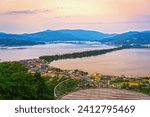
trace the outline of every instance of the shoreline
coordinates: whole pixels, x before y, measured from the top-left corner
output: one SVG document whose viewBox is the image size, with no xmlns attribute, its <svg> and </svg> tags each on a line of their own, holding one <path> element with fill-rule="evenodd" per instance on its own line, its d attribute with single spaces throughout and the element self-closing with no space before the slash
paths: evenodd
<svg viewBox="0 0 150 117">
<path fill-rule="evenodd" d="M 143 49 L 143 47 L 141 48 L 135 48 L 134 46 L 134 48 L 130 46 L 131 47 L 127 46 L 129 47 L 124 47 L 112 48 L 108 49 L 96 50 L 86 51 L 80 52 L 76 52 L 68 54 L 58 55 L 52 55 L 53 58 L 54 56 L 53 61 L 52 61 L 48 62 L 50 61 L 47 62 L 51 65 L 51 62 L 62 60 L 69 59 L 74 59 L 78 58 L 77 59 L 79 58 L 80 59 L 80 57 L 79 57 L 78 56 L 78 54 L 79 55 L 83 53 L 91 53 L 85 57 L 86 56 L 82 56 L 81 58 L 92 57 L 95 56 L 101 55 L 115 51 L 117 51 L 125 49 Z M 138 75 L 132 75 L 128 74 L 130 75 L 120 74 L 113 74 L 103 73 L 108 75 L 111 76 L 123 76 L 121 75 L 128 77 L 128 78 L 133 77 L 139 78 L 140 77 L 145 77 L 149 74 L 141 75 L 142 76 Z M 61 58 L 61 56 L 66 56 L 64 55 L 72 56 L 70 55 L 76 55 L 77 55 L 77 56 L 76 58 L 76 56 L 75 57 L 75 58 L 74 57 L 70 58 L 71 57 L 67 58 L 67 57 L 65 58 L 59 59 L 59 55 L 60 57 Z M 5 62 L 17 62 L 18 60 L 17 61 L 2 61 L 2 59 L 0 59 L 0 63 Z M 100 52 L 100 53 L 101 54 L 97 53 L 99 54 L 96 53 L 96 55 L 89 55 L 93 52 L 99 52 Z M 89 71 L 87 72 L 91 74 L 94 73 L 102 73 L 104 72 L 100 72 L 94 71 L 96 72 L 89 72 Z M 33 59 L 23 59 L 26 60 L 35 60 Z M 81 69 L 81 71 L 85 71 L 87 70 Z M 102 51 L 104 51 L 104 53 L 101 53 L 101 50 Z M 53 66 L 55 67 L 53 68 L 59 68 L 57 67 Z M 39 60 L 43 60 L 44 59 L 39 59 Z M 38 58 L 34 58 L 36 59 L 38 60 Z M 60 69 L 64 69 L 62 68 L 60 67 Z M 55 61 L 55 56 L 56 58 L 56 59 Z M 51 57 L 51 56 L 47 56 L 50 57 Z M 21 61 L 23 60 L 19 60 L 20 61 Z M 74 69 L 69 69 L 72 70 Z M 69 70 L 68 68 L 67 70 Z"/>
</svg>

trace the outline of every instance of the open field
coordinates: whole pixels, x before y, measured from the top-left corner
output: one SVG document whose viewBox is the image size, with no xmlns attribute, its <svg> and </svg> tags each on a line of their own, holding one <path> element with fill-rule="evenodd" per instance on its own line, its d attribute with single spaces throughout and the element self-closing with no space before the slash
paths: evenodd
<svg viewBox="0 0 150 117">
<path fill-rule="evenodd" d="M 148 95 L 134 91 L 127 90 L 121 89 L 104 88 L 103 88 L 99 88 L 95 89 L 92 89 L 80 90 L 69 94 L 62 97 L 61 100 L 106 100 L 104 99 L 109 100 L 150 100 L 150 95 Z"/>
</svg>

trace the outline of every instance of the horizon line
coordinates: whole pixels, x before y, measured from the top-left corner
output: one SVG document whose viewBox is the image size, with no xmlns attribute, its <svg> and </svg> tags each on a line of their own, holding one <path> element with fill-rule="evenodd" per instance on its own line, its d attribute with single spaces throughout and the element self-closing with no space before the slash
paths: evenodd
<svg viewBox="0 0 150 117">
<path fill-rule="evenodd" d="M 51 31 L 55 31 L 68 30 L 78 30 L 89 31 L 93 31 L 106 34 L 120 34 L 130 32 L 134 32 L 132 31 L 137 32 L 150 31 L 150 29 L 146 29 L 142 30 L 143 29 L 139 30 L 130 30 L 119 32 L 110 32 L 112 33 L 109 32 L 96 30 L 88 29 L 79 29 L 81 28 L 78 29 L 74 28 L 76 29 L 70 28 L 63 28 L 61 29 L 45 29 L 37 31 L 29 32 L 15 33 L 10 32 L 0 31 L 0 33 L 11 34 L 17 34 L 15 35 L 24 34 L 29 34 L 41 32 L 48 31 L 48 30 Z"/>
</svg>

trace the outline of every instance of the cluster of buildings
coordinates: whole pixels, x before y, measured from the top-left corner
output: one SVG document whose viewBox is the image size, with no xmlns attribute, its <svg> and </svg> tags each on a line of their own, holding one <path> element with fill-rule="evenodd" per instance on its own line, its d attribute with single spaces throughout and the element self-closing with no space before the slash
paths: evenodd
<svg viewBox="0 0 150 117">
<path fill-rule="evenodd" d="M 43 61 L 45 60 L 37 59 L 30 59 L 26 60 L 22 60 L 20 61 L 21 63 L 26 65 L 27 68 L 29 73 L 36 74 L 34 73 L 38 72 L 42 75 L 40 76 L 52 78 L 53 77 L 64 77 L 73 79 L 80 80 L 80 85 L 84 86 L 83 85 L 91 87 L 121 87 L 125 80 L 126 81 L 128 82 L 124 82 L 130 86 L 138 86 L 141 84 L 139 83 L 145 82 L 150 84 L 150 76 L 148 76 L 149 78 L 149 80 L 141 80 L 141 78 L 136 78 L 136 81 L 135 78 L 127 77 L 123 75 L 121 76 L 105 75 L 99 74 L 101 73 L 96 73 L 90 74 L 87 72 L 86 72 L 79 70 L 63 70 L 59 68 L 55 68 L 51 66 L 50 67 L 50 63 Z"/>
<path fill-rule="evenodd" d="M 36 59 L 29 59 L 27 60 L 21 60 L 20 62 L 26 66 L 28 70 L 28 72 L 32 73 L 33 74 L 37 72 L 41 73 L 42 75 L 46 73 L 48 69 L 48 64 L 43 61 L 44 60 Z"/>
<path fill-rule="evenodd" d="M 80 70 L 63 70 L 59 68 L 57 68 L 50 66 L 50 63 L 43 61 L 45 60 L 37 59 L 29 59 L 25 60 L 21 60 L 20 62 L 26 66 L 28 70 L 29 73 L 35 74 L 37 72 L 41 74 L 41 76 L 46 77 L 66 77 L 74 79 L 80 79 L 82 77 L 86 77 L 84 76 L 88 75 L 88 73 Z"/>
</svg>

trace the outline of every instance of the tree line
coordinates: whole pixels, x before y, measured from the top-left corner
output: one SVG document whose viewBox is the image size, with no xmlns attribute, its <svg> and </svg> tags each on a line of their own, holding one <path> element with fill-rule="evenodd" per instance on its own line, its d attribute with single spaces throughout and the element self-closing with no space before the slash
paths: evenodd
<svg viewBox="0 0 150 117">
<path fill-rule="evenodd" d="M 109 49 L 97 50 L 88 51 L 80 52 L 73 53 L 60 55 L 45 56 L 43 56 L 39 57 L 39 58 L 49 62 L 51 62 L 55 60 L 66 59 L 81 58 L 86 57 L 95 56 L 108 53 L 111 52 L 124 49 L 130 48 L 130 46 L 120 46 L 122 47 L 113 48 Z"/>
</svg>

